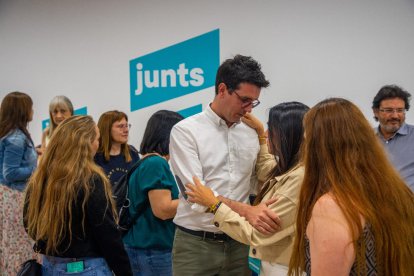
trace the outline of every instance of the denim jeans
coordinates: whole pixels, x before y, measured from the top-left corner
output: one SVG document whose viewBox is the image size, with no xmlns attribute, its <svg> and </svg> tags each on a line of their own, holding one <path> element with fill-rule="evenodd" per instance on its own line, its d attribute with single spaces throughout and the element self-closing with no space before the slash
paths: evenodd
<svg viewBox="0 0 414 276">
<path fill-rule="evenodd" d="M 129 257 L 134 276 L 172 276 L 172 269 L 171 250 L 162 250 L 142 249 L 129 247 L 125 246 L 127 252 Z"/>
<path fill-rule="evenodd" d="M 81 258 L 77 259 L 43 256 L 42 265 L 42 275 L 51 276 L 69 275 L 80 276 L 114 276 L 110 269 L 106 262 L 104 258 Z M 83 272 L 67 272 L 67 263 L 73 262 L 83 260 L 84 268 Z"/>
</svg>

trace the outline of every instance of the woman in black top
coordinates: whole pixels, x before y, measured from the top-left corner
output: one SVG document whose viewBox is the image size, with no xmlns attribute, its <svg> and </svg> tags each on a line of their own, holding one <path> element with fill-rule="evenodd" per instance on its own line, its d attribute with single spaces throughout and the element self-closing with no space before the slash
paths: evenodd
<svg viewBox="0 0 414 276">
<path fill-rule="evenodd" d="M 60 124 L 55 131 L 41 160 L 38 169 L 28 183 L 24 213 L 25 223 L 28 233 L 37 243 L 36 249 L 43 254 L 43 275 L 60 275 L 66 273 L 78 273 L 75 275 L 85 275 L 92 272 L 101 275 L 132 275 L 130 264 L 121 239 L 121 235 L 116 228 L 114 207 L 111 197 L 110 184 L 102 171 L 94 162 L 93 157 L 99 145 L 99 130 L 90 116 L 73 116 Z"/>
<path fill-rule="evenodd" d="M 128 116 L 123 112 L 115 110 L 113 111 L 107 111 L 100 116 L 98 123 L 98 127 L 100 132 L 99 147 L 95 156 L 95 162 L 102 168 L 113 186 L 119 181 L 122 176 L 126 174 L 131 167 L 139 160 L 139 155 L 137 150 L 132 146 L 128 144 L 129 134 L 129 130 L 131 126 L 128 122 Z"/>
</svg>

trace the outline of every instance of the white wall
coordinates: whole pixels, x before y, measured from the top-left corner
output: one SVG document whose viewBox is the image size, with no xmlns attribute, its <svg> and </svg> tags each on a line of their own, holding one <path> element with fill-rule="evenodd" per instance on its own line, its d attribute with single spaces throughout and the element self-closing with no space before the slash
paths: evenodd
<svg viewBox="0 0 414 276">
<path fill-rule="evenodd" d="M 355 101 L 372 123 L 371 100 L 381 86 L 385 84 L 399 84 L 414 95 L 414 0 L 323 0 L 305 1 L 261 0 L 257 1 L 231 0 L 192 1 L 188 0 L 161 1 L 59 0 L 0 0 L 0 100 L 10 91 L 25 91 L 34 98 L 35 117 L 29 128 L 34 139 L 39 144 L 41 132 L 41 121 L 48 117 L 48 104 L 53 95 L 64 94 L 72 100 L 76 108 L 87 106 L 90 114 L 97 120 L 102 112 L 112 109 L 119 109 L 127 112 L 133 125 L 130 142 L 138 147 L 147 120 L 152 113 L 160 109 L 179 110 L 201 102 L 206 106 L 213 97 L 215 91 L 211 88 L 134 112 L 129 112 L 129 60 L 138 57 L 218 28 L 220 29 L 220 53 L 222 61 L 238 53 L 252 56 L 260 62 L 266 75 L 271 82 L 271 87 L 263 91 L 261 98 L 262 103 L 254 112 L 265 122 L 268 108 L 282 101 L 298 100 L 311 105 L 328 96 L 340 96 Z M 414 112 L 407 112 L 407 121 L 414 124 Z"/>
</svg>

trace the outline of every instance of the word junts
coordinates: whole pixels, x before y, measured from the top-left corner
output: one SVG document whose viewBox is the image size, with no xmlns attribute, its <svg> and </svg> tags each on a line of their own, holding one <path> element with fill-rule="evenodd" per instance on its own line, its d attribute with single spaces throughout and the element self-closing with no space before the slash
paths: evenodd
<svg viewBox="0 0 414 276">
<path fill-rule="evenodd" d="M 137 72 L 137 87 L 135 91 L 135 95 L 140 95 L 144 91 L 144 87 L 147 88 L 172 87 L 177 87 L 177 78 L 179 86 L 183 87 L 194 86 L 196 87 L 204 85 L 204 72 L 202 68 L 193 68 L 190 70 L 186 68 L 186 63 L 180 63 L 177 69 L 153 70 L 143 70 L 143 64 L 138 62 L 136 66 Z"/>
</svg>

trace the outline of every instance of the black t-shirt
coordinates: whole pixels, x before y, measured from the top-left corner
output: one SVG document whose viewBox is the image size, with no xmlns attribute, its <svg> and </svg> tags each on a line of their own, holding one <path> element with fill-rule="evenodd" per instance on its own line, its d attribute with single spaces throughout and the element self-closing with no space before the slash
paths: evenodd
<svg viewBox="0 0 414 276">
<path fill-rule="evenodd" d="M 133 146 L 129 145 L 130 153 L 132 159 L 130 162 L 126 162 L 124 155 L 122 153 L 118 155 L 111 155 L 109 161 L 106 161 L 102 152 L 98 152 L 95 156 L 95 160 L 96 164 L 102 167 L 104 171 L 113 186 L 123 175 L 125 175 L 130 168 L 139 160 L 139 155 L 137 150 Z"/>
</svg>

